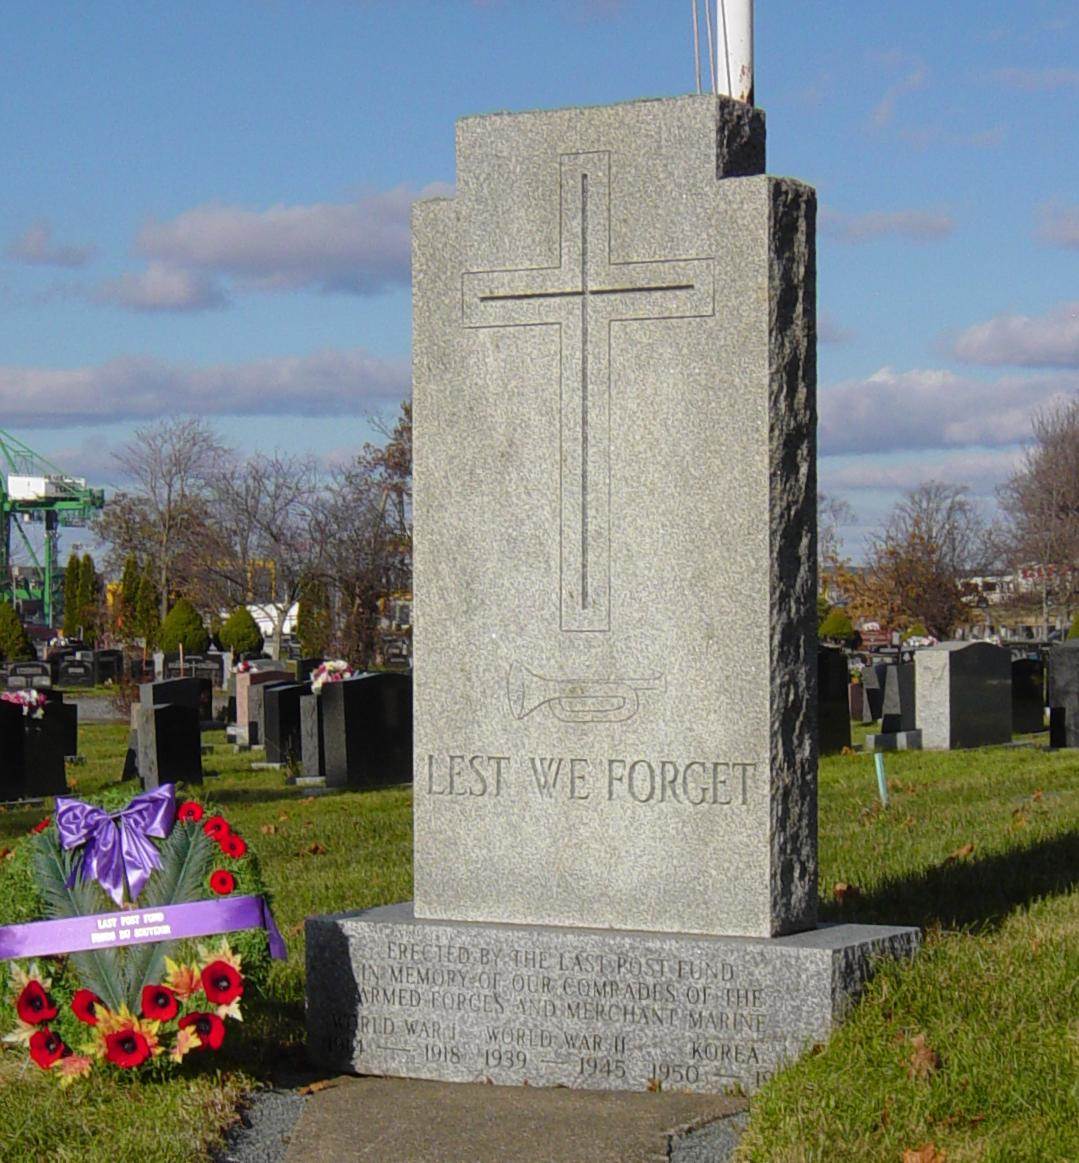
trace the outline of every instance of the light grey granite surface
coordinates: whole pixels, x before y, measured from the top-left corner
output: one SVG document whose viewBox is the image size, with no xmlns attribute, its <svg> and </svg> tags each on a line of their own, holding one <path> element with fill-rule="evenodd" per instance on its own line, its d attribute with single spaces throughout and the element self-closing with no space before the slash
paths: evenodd
<svg viewBox="0 0 1079 1163">
<path fill-rule="evenodd" d="M 837 924 L 782 938 L 740 938 L 416 920 L 410 905 L 402 904 L 357 913 L 310 918 L 307 927 L 308 1050 L 323 1067 L 367 1074 L 595 1089 L 755 1090 L 784 1061 L 826 1038 L 858 993 L 876 957 L 911 955 L 919 942 L 917 929 Z"/>
<path fill-rule="evenodd" d="M 415 890 L 418 916 L 765 936 L 807 927 L 816 919 L 814 194 L 785 178 L 721 176 L 733 116 L 728 101 L 709 96 L 468 119 L 459 122 L 457 197 L 418 204 L 414 212 L 415 631 Z M 742 125 L 755 140 L 763 164 L 763 119 L 754 115 Z"/>
</svg>

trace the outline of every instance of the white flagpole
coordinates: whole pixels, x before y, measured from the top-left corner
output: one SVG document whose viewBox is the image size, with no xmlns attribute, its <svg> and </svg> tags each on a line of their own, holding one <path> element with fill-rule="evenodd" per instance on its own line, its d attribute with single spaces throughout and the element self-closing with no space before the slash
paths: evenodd
<svg viewBox="0 0 1079 1163">
<path fill-rule="evenodd" d="M 719 92 L 750 104 L 754 104 L 753 29 L 753 0 L 717 0 L 717 17 L 716 58 Z"/>
</svg>

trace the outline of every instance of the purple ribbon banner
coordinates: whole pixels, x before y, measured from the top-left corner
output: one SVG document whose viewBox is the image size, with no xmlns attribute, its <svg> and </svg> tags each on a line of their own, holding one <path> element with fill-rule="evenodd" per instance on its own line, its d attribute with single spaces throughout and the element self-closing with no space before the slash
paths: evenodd
<svg viewBox="0 0 1079 1163">
<path fill-rule="evenodd" d="M 183 939 L 261 927 L 267 931 L 271 957 L 284 960 L 287 955 L 285 944 L 264 897 L 241 896 L 223 899 L 147 908 L 130 908 L 124 911 L 26 923 L 0 927 L 0 960 L 54 955 L 89 950 L 118 948 L 139 944 Z"/>
</svg>

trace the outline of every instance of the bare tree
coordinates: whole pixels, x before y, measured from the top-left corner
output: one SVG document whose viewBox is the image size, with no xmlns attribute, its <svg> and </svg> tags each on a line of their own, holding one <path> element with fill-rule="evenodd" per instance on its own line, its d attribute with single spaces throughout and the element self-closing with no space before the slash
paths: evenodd
<svg viewBox="0 0 1079 1163">
<path fill-rule="evenodd" d="M 818 492 L 817 500 L 818 538 L 818 576 L 821 589 L 826 590 L 831 577 L 843 563 L 841 528 L 853 524 L 856 518 L 853 508 L 846 500 Z"/>
<path fill-rule="evenodd" d="M 258 603 L 272 616 L 272 653 L 279 656 L 285 623 L 308 578 L 322 575 L 331 526 L 326 523 L 318 465 L 313 457 L 257 453 L 244 461 L 223 462 L 211 486 L 207 504 L 208 523 L 197 554 L 194 584 L 198 600 L 205 607 L 222 611 L 235 604 Z"/>
<path fill-rule="evenodd" d="M 1018 469 L 998 492 L 999 504 L 1009 520 L 1008 543 L 1015 564 L 1040 566 L 1043 586 L 1043 607 L 1047 607 L 1050 593 L 1069 608 L 1074 600 L 1076 584 L 1075 570 L 1079 560 L 1079 399 L 1073 398 L 1036 412 L 1032 419 L 1033 441 Z"/>
<path fill-rule="evenodd" d="M 170 418 L 136 430 L 134 438 L 114 455 L 121 470 L 132 482 L 131 487 L 112 496 L 96 524 L 96 533 L 110 546 L 110 564 L 116 567 L 129 552 L 154 563 L 162 619 L 168 611 L 170 589 L 185 588 L 191 579 L 190 561 L 206 528 L 208 493 L 227 451 L 214 430 L 199 418 Z"/>
</svg>

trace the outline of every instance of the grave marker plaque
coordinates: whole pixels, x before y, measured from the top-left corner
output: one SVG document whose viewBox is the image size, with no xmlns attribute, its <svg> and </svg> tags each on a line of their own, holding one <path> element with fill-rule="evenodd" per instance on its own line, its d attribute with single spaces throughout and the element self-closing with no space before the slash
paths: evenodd
<svg viewBox="0 0 1079 1163">
<path fill-rule="evenodd" d="M 1012 737 L 1011 657 L 1007 649 L 985 642 L 948 642 L 916 652 L 914 665 L 916 669 L 915 695 L 917 724 L 921 731 L 923 747 L 930 749 L 954 749 L 1008 743 Z"/>
</svg>

